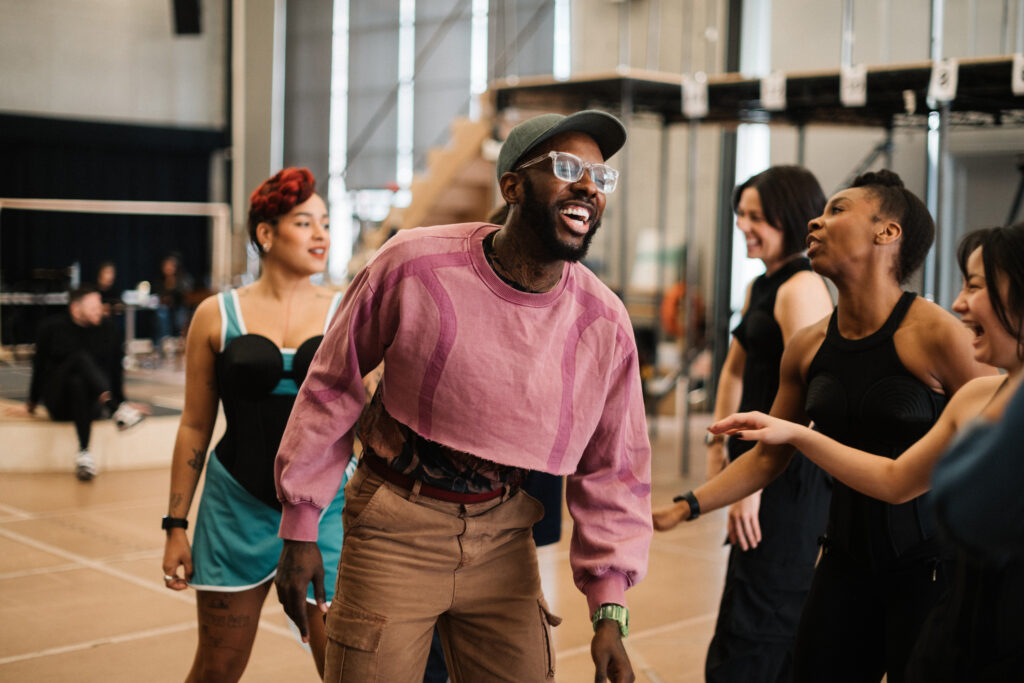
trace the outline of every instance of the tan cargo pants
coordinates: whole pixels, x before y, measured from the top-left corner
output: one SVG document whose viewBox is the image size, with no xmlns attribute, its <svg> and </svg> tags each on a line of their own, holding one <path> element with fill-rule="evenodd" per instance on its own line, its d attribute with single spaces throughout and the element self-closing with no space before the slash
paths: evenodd
<svg viewBox="0 0 1024 683">
<path fill-rule="evenodd" d="M 554 678 L 554 653 L 550 629 L 562 620 L 550 613 L 542 595 L 531 526 L 543 516 L 543 507 L 523 491 L 482 503 L 461 504 L 429 498 L 386 481 L 362 465 L 347 484 L 344 517 L 345 535 L 334 601 L 326 618 L 327 642 L 325 681 L 355 683 L 419 683 L 422 679 L 435 622 L 441 637 L 451 678 L 455 683 L 549 681 Z"/>
</svg>

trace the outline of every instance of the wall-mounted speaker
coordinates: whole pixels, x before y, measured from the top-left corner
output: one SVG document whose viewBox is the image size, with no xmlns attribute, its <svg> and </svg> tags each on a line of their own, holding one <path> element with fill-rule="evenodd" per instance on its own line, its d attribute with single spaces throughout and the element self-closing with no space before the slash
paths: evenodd
<svg viewBox="0 0 1024 683">
<path fill-rule="evenodd" d="M 173 9 L 174 27 L 175 35 L 201 34 L 200 19 L 200 5 L 199 0 L 172 0 Z"/>
</svg>

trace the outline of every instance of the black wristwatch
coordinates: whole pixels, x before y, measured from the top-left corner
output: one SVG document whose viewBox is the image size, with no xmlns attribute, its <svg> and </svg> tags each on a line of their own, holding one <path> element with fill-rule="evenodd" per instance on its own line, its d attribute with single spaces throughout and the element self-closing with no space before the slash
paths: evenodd
<svg viewBox="0 0 1024 683">
<path fill-rule="evenodd" d="M 161 528 L 168 531 L 174 528 L 188 529 L 188 520 L 184 518 L 171 517 L 165 515 L 162 519 Z"/>
<path fill-rule="evenodd" d="M 700 506 L 692 490 L 673 498 L 673 503 L 684 501 L 688 503 L 690 513 L 687 521 L 692 521 L 698 518 L 701 513 Z"/>
</svg>

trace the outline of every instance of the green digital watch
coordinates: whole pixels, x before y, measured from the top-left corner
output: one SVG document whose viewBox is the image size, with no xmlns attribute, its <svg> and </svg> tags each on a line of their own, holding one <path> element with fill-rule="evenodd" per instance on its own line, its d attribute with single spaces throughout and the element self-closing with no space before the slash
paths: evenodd
<svg viewBox="0 0 1024 683">
<path fill-rule="evenodd" d="M 600 620 L 605 619 L 614 620 L 618 624 L 621 635 L 624 639 L 629 633 L 629 610 L 624 606 L 611 603 L 604 603 L 593 614 L 592 621 L 595 631 Z"/>
</svg>

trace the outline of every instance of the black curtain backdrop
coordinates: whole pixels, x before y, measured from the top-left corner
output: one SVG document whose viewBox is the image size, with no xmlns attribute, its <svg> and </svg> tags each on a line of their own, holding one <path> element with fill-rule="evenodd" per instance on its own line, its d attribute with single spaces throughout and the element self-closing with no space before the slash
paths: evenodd
<svg viewBox="0 0 1024 683">
<path fill-rule="evenodd" d="M 118 124 L 0 114 L 0 197 L 206 202 L 209 198 L 211 153 L 228 145 L 225 131 Z M 100 261 L 114 261 L 117 272 L 116 288 L 133 289 L 139 281 L 156 279 L 160 261 L 167 253 L 178 252 L 184 268 L 194 279 L 197 286 L 208 286 L 210 263 L 209 223 L 207 218 L 117 215 L 29 211 L 5 209 L 0 213 L 0 263 L 3 291 L 48 291 L 56 286 L 39 277 L 41 269 L 57 271 L 78 262 L 83 283 L 94 282 Z M 9 306 L 4 317 L 4 344 L 14 340 L 8 334 Z"/>
</svg>

